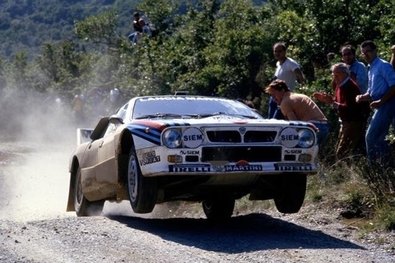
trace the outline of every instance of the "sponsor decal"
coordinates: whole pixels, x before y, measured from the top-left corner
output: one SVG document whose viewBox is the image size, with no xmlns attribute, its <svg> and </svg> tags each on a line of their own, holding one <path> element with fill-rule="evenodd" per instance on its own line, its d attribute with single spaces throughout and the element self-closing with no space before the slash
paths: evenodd
<svg viewBox="0 0 395 263">
<path fill-rule="evenodd" d="M 181 150 L 180 153 L 180 155 L 200 155 L 200 151 L 198 150 Z"/>
<path fill-rule="evenodd" d="M 225 172 L 245 171 L 263 171 L 263 169 L 262 165 L 225 165 L 224 168 Z"/>
<path fill-rule="evenodd" d="M 295 147 L 299 142 L 299 136 L 297 131 L 293 128 L 287 128 L 283 130 L 282 130 L 280 135 L 280 139 L 283 145 L 289 148 Z"/>
<path fill-rule="evenodd" d="M 204 138 L 203 134 L 200 129 L 192 127 L 184 130 L 182 137 L 183 144 L 185 147 L 192 148 L 196 148 L 200 146 L 203 142 Z"/>
<path fill-rule="evenodd" d="M 174 173 L 181 172 L 192 172 L 190 173 L 197 172 L 211 172 L 211 170 L 210 165 L 192 165 L 182 164 L 180 165 L 169 165 L 169 172 L 176 172 Z"/>
<path fill-rule="evenodd" d="M 155 151 L 151 151 L 142 154 L 142 157 L 140 161 L 140 165 L 142 166 L 154 163 L 160 162 L 160 156 L 156 155 L 156 153 Z"/>
<path fill-rule="evenodd" d="M 300 149 L 295 149 L 287 150 L 287 148 L 284 152 L 286 153 L 284 154 L 301 154 L 302 152 L 302 150 Z"/>
<path fill-rule="evenodd" d="M 312 171 L 313 169 L 312 165 L 308 164 L 275 164 L 275 170 L 280 171 Z"/>
</svg>

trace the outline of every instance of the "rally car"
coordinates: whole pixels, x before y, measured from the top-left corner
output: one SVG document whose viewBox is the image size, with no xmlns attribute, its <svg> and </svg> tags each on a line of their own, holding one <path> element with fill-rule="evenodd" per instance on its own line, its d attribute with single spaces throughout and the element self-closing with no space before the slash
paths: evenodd
<svg viewBox="0 0 395 263">
<path fill-rule="evenodd" d="M 78 216 L 89 216 L 102 209 L 105 201 L 116 201 L 129 200 L 134 213 L 150 213 L 156 204 L 178 200 L 198 202 L 202 203 L 204 213 L 208 219 L 219 220 L 228 218 L 232 216 L 236 200 L 248 195 L 250 200 L 263 200 L 274 199 L 277 210 L 283 213 L 297 213 L 301 207 L 305 196 L 307 175 L 317 173 L 317 147 L 316 128 L 313 124 L 305 122 L 265 119 L 253 109 L 239 101 L 222 98 L 186 95 L 164 95 L 160 96 L 145 96 L 132 98 L 112 116 L 101 118 L 94 129 L 78 129 L 77 136 L 78 146 L 72 155 L 69 168 L 70 174 L 70 184 L 67 211 L 75 211 Z"/>
</svg>

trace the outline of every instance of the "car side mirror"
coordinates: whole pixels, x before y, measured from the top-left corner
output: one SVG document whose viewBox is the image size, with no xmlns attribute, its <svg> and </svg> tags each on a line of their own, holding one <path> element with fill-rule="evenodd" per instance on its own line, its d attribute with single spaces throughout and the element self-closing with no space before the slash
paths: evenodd
<svg viewBox="0 0 395 263">
<path fill-rule="evenodd" d="M 110 118 L 108 117 L 105 117 L 101 118 L 90 136 L 90 137 L 92 140 L 96 140 L 102 137 L 103 137 L 105 131 L 109 123 Z"/>
<path fill-rule="evenodd" d="M 109 121 L 110 123 L 117 124 L 122 124 L 124 123 L 122 118 L 116 115 L 112 115 L 111 117 L 110 115 Z"/>
</svg>

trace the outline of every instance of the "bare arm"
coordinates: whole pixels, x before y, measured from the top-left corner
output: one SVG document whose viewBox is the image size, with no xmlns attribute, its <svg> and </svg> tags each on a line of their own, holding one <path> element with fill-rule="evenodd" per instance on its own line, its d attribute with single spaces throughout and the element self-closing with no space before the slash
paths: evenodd
<svg viewBox="0 0 395 263">
<path fill-rule="evenodd" d="M 286 116 L 287 119 L 290 120 L 298 120 L 295 114 L 293 113 L 295 112 L 288 112 L 288 114 Z"/>
<path fill-rule="evenodd" d="M 391 56 L 390 63 L 393 67 L 395 70 L 395 46 L 394 44 L 391 48 L 392 53 Z"/>
<path fill-rule="evenodd" d="M 297 82 L 302 85 L 305 83 L 305 78 L 303 74 L 303 73 L 300 68 L 296 68 L 294 72 L 296 76 Z"/>
</svg>

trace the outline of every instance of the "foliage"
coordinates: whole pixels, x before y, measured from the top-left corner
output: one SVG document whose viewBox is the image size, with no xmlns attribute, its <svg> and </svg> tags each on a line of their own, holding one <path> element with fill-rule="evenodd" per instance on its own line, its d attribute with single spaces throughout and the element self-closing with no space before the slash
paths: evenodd
<svg viewBox="0 0 395 263">
<path fill-rule="evenodd" d="M 307 199 L 319 205 L 324 206 L 332 210 L 340 211 L 340 216 L 347 219 L 354 218 L 364 218 L 365 225 L 363 228 L 393 230 L 395 221 L 394 215 L 395 199 L 394 191 L 395 175 L 392 170 L 380 169 L 379 167 L 373 168 L 367 165 L 367 161 L 365 158 L 353 159 L 353 162 L 346 160 L 334 162 L 333 164 L 323 163 L 321 169 L 318 175 L 311 178 L 308 186 Z"/>
</svg>

